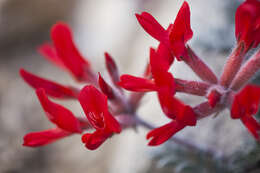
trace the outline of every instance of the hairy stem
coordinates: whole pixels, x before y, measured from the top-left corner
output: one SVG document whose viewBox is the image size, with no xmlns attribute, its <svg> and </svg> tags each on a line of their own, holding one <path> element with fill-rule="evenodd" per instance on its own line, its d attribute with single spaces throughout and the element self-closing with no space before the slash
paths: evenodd
<svg viewBox="0 0 260 173">
<path fill-rule="evenodd" d="M 175 78 L 176 90 L 177 92 L 181 92 L 195 95 L 201 96 L 205 96 L 207 93 L 208 88 L 209 90 L 210 84 L 203 82 L 193 81 L 189 81 Z"/>
<path fill-rule="evenodd" d="M 193 108 L 194 111 L 197 115 L 198 116 L 197 119 L 201 119 L 211 115 L 214 113 L 216 113 L 222 110 L 223 110 L 224 106 L 225 105 L 216 105 L 213 109 L 207 100 L 206 102 L 204 102 L 198 105 Z"/>
<path fill-rule="evenodd" d="M 219 81 L 218 80 L 216 76 L 212 70 L 211 70 L 209 66 L 204 63 L 194 52 L 190 47 L 187 47 L 187 57 L 183 58 L 183 60 L 197 75 L 199 77 L 204 81 L 214 84 L 215 84 Z"/>
<path fill-rule="evenodd" d="M 243 87 L 255 74 L 260 68 L 260 50 L 258 50 L 241 68 L 235 77 L 231 85 L 231 89 L 236 91 Z"/>
<path fill-rule="evenodd" d="M 220 79 L 220 84 L 226 88 L 228 88 L 230 85 L 235 76 L 239 70 L 241 66 L 243 60 L 246 52 L 245 52 L 243 44 L 238 44 L 232 52 L 227 61 L 224 67 L 224 69 Z"/>
</svg>

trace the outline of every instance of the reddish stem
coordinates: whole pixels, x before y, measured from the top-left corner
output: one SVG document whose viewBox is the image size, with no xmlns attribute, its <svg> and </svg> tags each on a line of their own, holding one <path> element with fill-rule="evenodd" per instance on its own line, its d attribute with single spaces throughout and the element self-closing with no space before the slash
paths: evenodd
<svg viewBox="0 0 260 173">
<path fill-rule="evenodd" d="M 204 63 L 194 52 L 188 45 L 187 50 L 187 57 L 184 57 L 183 60 L 197 75 L 199 77 L 204 81 L 206 81 L 210 83 L 216 84 L 218 81 L 217 77 L 216 76 L 213 72 L 209 67 L 209 66 Z"/>
<path fill-rule="evenodd" d="M 231 89 L 236 91 L 242 88 L 255 74 L 260 68 L 260 50 L 258 50 L 241 68 L 235 77 L 231 85 Z"/>
<path fill-rule="evenodd" d="M 243 44 L 237 44 L 237 45 L 234 50 L 233 50 L 226 63 L 224 67 L 224 69 L 220 79 L 220 84 L 226 88 L 228 88 L 230 85 L 235 76 L 239 70 L 241 66 L 243 60 L 246 52 L 245 52 Z"/>
<path fill-rule="evenodd" d="M 221 111 L 224 107 L 224 105 L 216 105 L 213 109 L 207 100 L 206 102 L 204 102 L 194 107 L 193 109 L 197 115 L 198 116 L 197 119 L 201 119 L 211 115 L 214 113 Z"/>
<path fill-rule="evenodd" d="M 175 78 L 176 90 L 178 92 L 182 92 L 195 95 L 201 96 L 205 96 L 207 93 L 208 88 L 209 90 L 210 84 L 203 82 L 193 81 L 189 81 Z"/>
</svg>

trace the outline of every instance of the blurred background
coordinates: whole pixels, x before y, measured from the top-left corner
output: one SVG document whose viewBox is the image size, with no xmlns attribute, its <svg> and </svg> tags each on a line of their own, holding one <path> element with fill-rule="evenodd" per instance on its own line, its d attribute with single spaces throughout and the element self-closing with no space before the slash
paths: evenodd
<svg viewBox="0 0 260 173">
<path fill-rule="evenodd" d="M 0 152 L 0 173 L 46 173 L 80 173 L 84 172 L 93 173 L 117 173 L 168 172 L 221 172 L 234 170 L 243 163 L 247 169 L 254 167 L 245 162 L 233 162 L 234 158 L 244 158 L 248 161 L 249 156 L 256 161 L 252 164 L 259 164 L 259 153 L 253 140 L 241 123 L 230 119 L 228 110 L 216 118 L 207 118 L 198 123 L 196 127 L 186 129 L 177 135 L 203 148 L 213 148 L 219 157 L 211 157 L 203 153 L 192 153 L 177 145 L 170 143 L 155 148 L 147 146 L 147 141 L 145 140 L 146 130 L 141 128 L 136 131 L 129 129 L 119 135 L 115 136 L 96 151 L 88 151 L 81 142 L 80 136 L 73 136 L 41 148 L 27 148 L 22 146 L 24 135 L 29 132 L 42 130 L 51 127 L 42 110 L 33 90 L 22 81 L 18 73 L 21 67 L 41 76 L 66 84 L 75 84 L 68 74 L 56 68 L 37 53 L 37 46 L 49 40 L 49 32 L 52 25 L 59 21 L 66 21 L 72 28 L 76 44 L 84 56 L 88 58 L 95 70 L 106 76 L 103 53 L 107 51 L 114 57 L 122 73 L 127 73 L 140 76 L 148 59 L 150 46 L 156 47 L 158 43 L 144 32 L 137 22 L 134 14 L 144 11 L 152 13 L 164 27 L 174 20 L 183 1 L 171 0 L 53 0 L 0 0 Z M 213 69 L 219 75 L 225 61 L 235 42 L 234 33 L 234 15 L 237 7 L 241 1 L 225 0 L 188 0 L 191 7 L 191 23 L 194 33 L 194 37 L 189 43 L 194 49 Z M 149 93 L 143 100 L 139 114 L 157 126 L 164 124 L 167 120 L 163 115 L 155 95 Z M 172 69 L 173 74 L 179 78 L 197 80 L 196 76 L 182 63 L 175 63 Z M 203 99 L 184 95 L 178 95 L 187 103 L 194 105 L 198 104 Z M 66 102 L 65 104 L 77 115 L 83 114 L 78 103 Z"/>
</svg>

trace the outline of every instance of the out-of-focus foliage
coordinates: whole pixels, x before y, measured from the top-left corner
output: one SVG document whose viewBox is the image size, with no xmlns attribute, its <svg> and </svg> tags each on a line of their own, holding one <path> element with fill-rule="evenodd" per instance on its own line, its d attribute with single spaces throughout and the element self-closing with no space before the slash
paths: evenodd
<svg viewBox="0 0 260 173">
<path fill-rule="evenodd" d="M 224 156 L 214 156 L 210 155 L 206 152 L 200 151 L 192 151 L 186 148 L 176 146 L 172 146 L 168 145 L 158 151 L 152 155 L 152 163 L 146 173 L 255 173 L 260 172 L 260 144 L 255 144 L 255 147 L 254 147 L 248 151 L 243 151 L 243 150 L 236 152 L 230 156 L 222 157 Z"/>
</svg>

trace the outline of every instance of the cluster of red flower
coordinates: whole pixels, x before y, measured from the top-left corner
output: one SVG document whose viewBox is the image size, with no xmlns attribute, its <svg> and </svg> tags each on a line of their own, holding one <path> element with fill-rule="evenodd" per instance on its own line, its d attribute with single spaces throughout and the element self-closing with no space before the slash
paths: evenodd
<svg viewBox="0 0 260 173">
<path fill-rule="evenodd" d="M 157 48 L 150 48 L 150 61 L 142 78 L 125 74 L 120 77 L 116 64 L 110 55 L 105 53 L 106 66 L 111 79 L 113 86 L 109 85 L 101 76 L 97 77 L 91 68 L 90 63 L 83 58 L 73 43 L 71 31 L 66 24 L 58 23 L 53 26 L 51 33 L 53 44 L 45 44 L 40 47 L 39 52 L 56 65 L 70 72 L 77 81 L 90 83 L 82 89 L 62 85 L 39 77 L 21 69 L 20 73 L 23 79 L 31 86 L 36 89 L 36 93 L 49 120 L 58 127 L 44 131 L 29 133 L 24 138 L 24 145 L 33 147 L 40 146 L 53 142 L 61 138 L 93 128 L 97 130 L 92 133 L 87 133 L 82 136 L 82 141 L 89 150 L 97 149 L 103 142 L 114 134 L 121 132 L 121 126 L 125 128 L 137 126 L 139 121 L 133 121 L 140 101 L 145 92 L 156 91 L 163 112 L 171 120 L 168 124 L 150 131 L 146 137 L 150 140 L 149 145 L 158 145 L 163 143 L 179 131 L 188 126 L 195 126 L 197 120 L 221 111 L 226 108 L 230 109 L 232 118 L 241 120 L 255 138 L 259 139 L 260 126 L 253 116 L 257 113 L 260 100 L 260 87 L 248 84 L 248 80 L 260 69 L 260 50 L 256 50 L 256 52 L 250 59 L 243 63 L 248 51 L 258 46 L 260 42 L 260 2 L 256 0 L 247 0 L 238 7 L 236 14 L 236 32 L 237 44 L 224 67 L 222 75 L 218 78 L 208 66 L 198 57 L 187 43 L 192 38 L 193 34 L 190 24 L 190 9 L 188 3 L 184 2 L 174 22 L 165 29 L 149 13 L 145 12 L 136 15 L 138 21 L 147 33 L 160 42 Z M 199 76 L 202 81 L 189 81 L 175 78 L 168 71 L 175 58 L 179 61 L 183 61 Z M 47 96 L 59 99 L 78 99 L 86 115 L 87 119 L 75 117 L 72 112 L 60 105 L 49 100 Z M 206 97 L 206 101 L 194 107 L 185 104 L 175 96 L 176 91 Z M 134 92 L 127 98 L 122 88 Z"/>
</svg>

